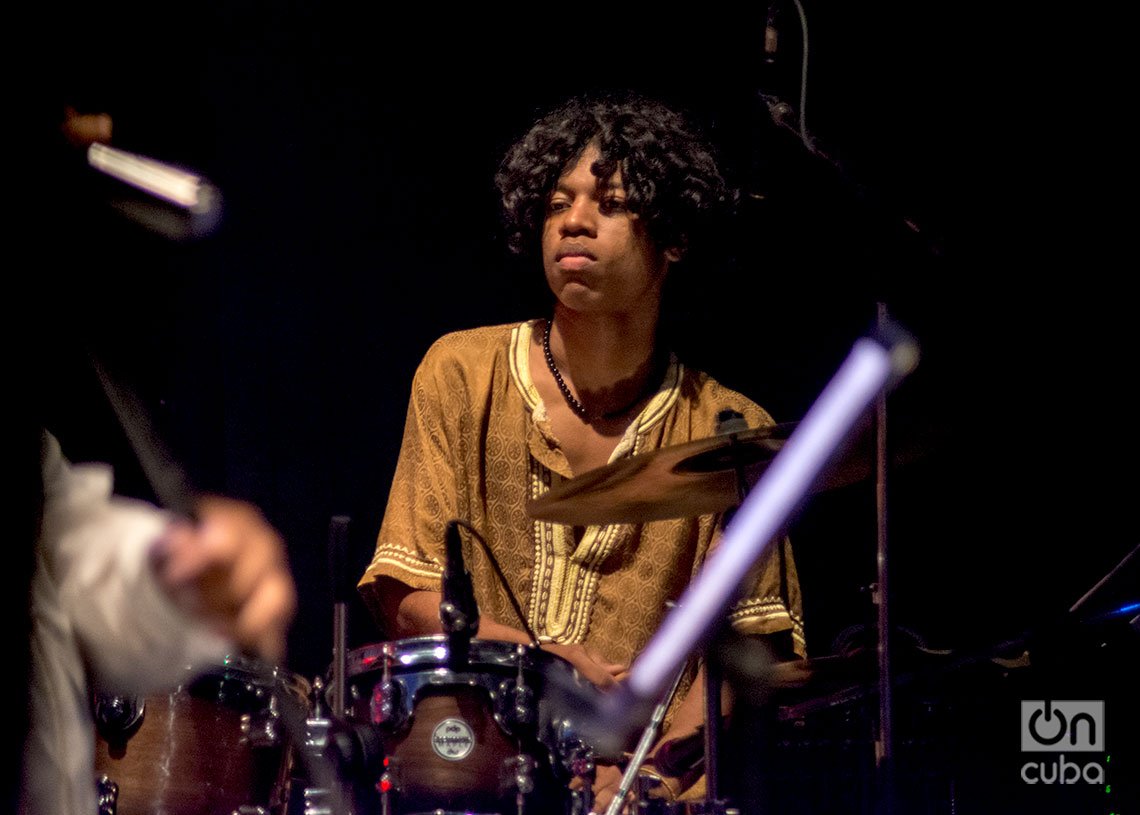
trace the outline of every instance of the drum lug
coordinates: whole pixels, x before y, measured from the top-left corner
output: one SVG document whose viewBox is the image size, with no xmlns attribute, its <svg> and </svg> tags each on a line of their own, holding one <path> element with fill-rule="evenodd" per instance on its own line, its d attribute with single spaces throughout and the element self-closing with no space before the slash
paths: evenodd
<svg viewBox="0 0 1140 815">
<path fill-rule="evenodd" d="M 592 749 L 580 742 L 574 742 L 573 746 L 562 743 L 559 750 L 559 754 L 564 767 L 571 775 L 581 779 L 583 783 L 581 789 L 574 791 L 572 798 L 573 810 L 574 815 L 584 815 L 593 811 L 594 803 L 593 787 L 596 776 L 596 762 Z"/>
<path fill-rule="evenodd" d="M 102 775 L 96 780 L 96 785 L 98 808 L 98 815 L 116 815 L 117 811 L 117 801 L 119 793 L 119 785 L 106 775 Z"/>
<path fill-rule="evenodd" d="M 395 758 L 389 757 L 384 759 L 384 769 L 376 786 L 380 795 L 381 809 L 381 815 L 390 815 L 394 810 L 394 798 L 400 791 L 398 762 Z"/>
<path fill-rule="evenodd" d="M 527 685 L 508 679 L 499 683 L 495 696 L 496 710 L 496 718 L 508 734 L 514 735 L 519 727 L 532 727 L 535 722 L 535 712 L 534 691 Z"/>
<path fill-rule="evenodd" d="M 394 731 L 399 731 L 408 717 L 403 702 L 405 694 L 404 689 L 401 683 L 388 678 L 378 682 L 373 690 L 369 703 L 369 712 L 371 722 L 376 725 L 383 725 Z"/>
<path fill-rule="evenodd" d="M 267 710 L 253 714 L 243 714 L 241 721 L 241 731 L 252 747 L 256 748 L 273 747 L 278 744 L 278 725 L 279 715 L 276 697 L 271 696 Z M 247 815 L 243 811 L 237 815 Z"/>
<path fill-rule="evenodd" d="M 94 696 L 93 713 L 98 735 L 102 736 L 109 744 L 122 745 L 140 728 L 145 716 L 145 703 L 138 698 L 98 693 Z"/>
<path fill-rule="evenodd" d="M 332 803 L 332 797 L 327 790 L 310 787 L 306 787 L 303 793 L 304 803 L 304 807 L 303 811 L 304 815 L 335 815 Z"/>
<path fill-rule="evenodd" d="M 533 757 L 523 754 L 519 754 L 503 760 L 500 777 L 501 788 L 504 792 L 513 791 L 524 796 L 532 792 L 535 786 L 534 775 L 538 764 Z"/>
<path fill-rule="evenodd" d="M 565 719 L 560 719 L 551 726 L 553 745 L 552 755 L 559 759 L 562 768 L 572 776 L 583 776 L 594 773 L 596 769 L 595 756 L 592 748 L 579 738 L 571 722 Z"/>
</svg>

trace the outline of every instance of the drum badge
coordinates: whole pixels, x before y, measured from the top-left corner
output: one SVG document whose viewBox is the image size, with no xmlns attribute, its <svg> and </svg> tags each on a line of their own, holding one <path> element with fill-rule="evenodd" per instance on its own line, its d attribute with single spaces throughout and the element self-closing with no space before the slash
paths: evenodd
<svg viewBox="0 0 1140 815">
<path fill-rule="evenodd" d="M 433 730 L 431 739 L 434 752 L 442 758 L 451 761 L 460 761 L 467 757 L 474 749 L 475 741 L 472 729 L 465 721 L 457 718 L 448 718 L 439 722 Z"/>
</svg>

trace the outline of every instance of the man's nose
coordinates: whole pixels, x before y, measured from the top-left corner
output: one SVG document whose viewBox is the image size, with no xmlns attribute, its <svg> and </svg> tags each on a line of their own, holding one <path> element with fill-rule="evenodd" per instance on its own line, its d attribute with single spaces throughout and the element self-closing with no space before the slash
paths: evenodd
<svg viewBox="0 0 1140 815">
<path fill-rule="evenodd" d="M 582 234 L 591 235 L 595 234 L 596 226 L 596 207 L 588 200 L 584 198 L 578 198 L 570 206 L 562 223 L 562 231 L 564 235 L 577 235 Z"/>
</svg>

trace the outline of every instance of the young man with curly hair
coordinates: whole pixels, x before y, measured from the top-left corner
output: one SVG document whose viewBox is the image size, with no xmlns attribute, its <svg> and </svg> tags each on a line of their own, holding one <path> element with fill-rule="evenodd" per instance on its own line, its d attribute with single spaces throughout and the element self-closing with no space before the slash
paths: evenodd
<svg viewBox="0 0 1140 815">
<path fill-rule="evenodd" d="M 445 527 L 450 519 L 464 519 L 484 536 L 542 647 L 568 660 L 581 675 L 604 689 L 621 678 L 703 563 L 722 520 L 715 515 L 645 523 L 575 527 L 534 520 L 525 505 L 561 481 L 629 456 L 712 436 L 721 410 L 737 410 L 752 428 L 773 422 L 756 404 L 679 361 L 662 342 L 661 311 L 665 280 L 729 211 L 735 199 L 708 147 L 680 114 L 653 100 L 629 97 L 572 100 L 539 120 L 507 154 L 497 174 L 512 250 L 539 256 L 554 301 L 552 314 L 517 325 L 494 326 L 448 334 L 431 346 L 415 376 L 400 457 L 373 560 L 359 584 L 363 596 L 386 632 L 399 637 L 441 632 L 439 613 Z M 803 653 L 802 613 L 794 564 L 786 541 L 759 563 L 747 592 L 731 613 L 732 626 L 742 633 L 774 637 L 785 654 Z M 530 642 L 484 552 L 473 546 L 465 552 L 481 613 L 480 638 L 521 643 Z M 693 732 L 703 719 L 699 675 L 682 685 L 666 726 L 665 739 Z M 620 784 L 620 767 L 601 767 L 595 785 L 597 811 L 602 811 Z M 665 779 L 671 791 L 679 791 L 680 779 Z"/>
</svg>

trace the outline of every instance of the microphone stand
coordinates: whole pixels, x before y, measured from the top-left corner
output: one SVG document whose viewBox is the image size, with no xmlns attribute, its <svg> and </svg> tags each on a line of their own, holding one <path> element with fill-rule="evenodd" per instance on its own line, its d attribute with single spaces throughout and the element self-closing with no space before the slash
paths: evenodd
<svg viewBox="0 0 1140 815">
<path fill-rule="evenodd" d="M 467 666 L 471 640 L 478 632 L 480 619 L 471 577 L 464 565 L 459 521 L 453 520 L 448 523 L 445 535 L 445 567 L 441 587 L 440 620 L 449 644 L 449 662 L 454 670 Z"/>
<path fill-rule="evenodd" d="M 890 815 L 894 808 L 892 693 L 889 601 L 888 586 L 887 483 L 887 394 L 885 389 L 875 400 L 875 489 L 876 511 L 876 553 L 877 573 L 872 596 L 877 615 L 878 705 L 877 731 L 874 742 L 874 762 L 879 784 L 878 810 L 881 815 Z M 806 21 L 801 4 L 796 0 L 805 39 L 805 78 L 802 86 L 799 112 L 775 95 L 764 93 L 758 94 L 768 108 L 774 126 L 793 132 L 807 151 L 827 163 L 872 211 L 922 238 L 926 250 L 934 257 L 944 254 L 940 243 L 927 234 L 915 219 L 888 212 L 886 207 L 869 189 L 852 178 L 843 164 L 825 150 L 807 128 L 804 112 L 806 96 Z M 887 304 L 880 300 L 877 304 L 877 325 L 881 328 L 889 323 Z"/>
<path fill-rule="evenodd" d="M 704 743 L 706 788 L 704 812 L 708 815 L 722 815 L 726 812 L 727 802 L 720 799 L 719 770 L 719 745 L 720 741 L 723 673 L 714 653 L 714 636 L 705 647 L 705 718 Z M 749 429 L 742 414 L 726 409 L 718 414 L 717 435 L 729 435 L 728 457 L 734 464 L 737 494 L 736 506 L 725 513 L 725 524 L 730 522 L 736 510 L 743 502 L 747 493 L 743 456 L 733 454 L 739 452 L 739 442 L 736 434 Z"/>
</svg>

